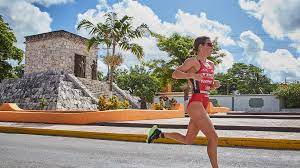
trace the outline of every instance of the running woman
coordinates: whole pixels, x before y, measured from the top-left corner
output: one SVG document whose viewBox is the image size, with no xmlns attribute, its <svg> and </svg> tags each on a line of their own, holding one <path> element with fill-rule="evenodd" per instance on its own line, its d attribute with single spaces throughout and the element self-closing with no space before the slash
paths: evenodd
<svg viewBox="0 0 300 168">
<path fill-rule="evenodd" d="M 148 135 L 146 142 L 151 144 L 155 139 L 162 138 L 168 138 L 173 139 L 184 144 L 192 144 L 198 133 L 200 129 L 208 140 L 207 151 L 211 164 L 213 168 L 218 168 L 217 154 L 218 136 L 214 127 L 206 110 L 209 102 L 209 95 L 208 97 L 209 90 L 214 89 L 220 87 L 220 82 L 214 79 L 214 63 L 206 58 L 211 55 L 213 46 L 210 37 L 202 36 L 195 39 L 193 47 L 193 53 L 197 57 L 192 57 L 185 60 L 185 62 L 180 66 L 176 68 L 172 75 L 172 78 L 177 79 L 187 79 L 192 88 L 193 93 L 188 103 L 187 109 L 190 119 L 186 135 L 181 135 L 183 134 L 173 132 L 171 133 L 163 132 L 155 125 L 149 130 Z"/>
</svg>

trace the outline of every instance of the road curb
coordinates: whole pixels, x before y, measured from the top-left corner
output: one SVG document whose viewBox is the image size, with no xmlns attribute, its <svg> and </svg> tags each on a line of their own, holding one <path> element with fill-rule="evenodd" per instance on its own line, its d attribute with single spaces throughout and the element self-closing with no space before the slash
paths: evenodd
<svg viewBox="0 0 300 168">
<path fill-rule="evenodd" d="M 298 116 L 286 115 L 288 116 L 279 116 L 273 115 L 275 116 L 270 116 L 254 115 L 229 115 L 225 116 L 224 114 L 224 116 L 220 115 L 211 115 L 210 118 L 234 118 L 251 119 L 277 119 L 281 120 L 279 119 L 286 120 L 299 120 L 300 118 L 299 114 Z M 186 116 L 184 117 L 188 117 L 190 116 Z"/>
<path fill-rule="evenodd" d="M 228 112 L 227 115 L 298 115 L 299 117 L 300 113 L 300 112 Z"/>
<path fill-rule="evenodd" d="M 82 131 L 60 130 L 47 129 L 33 128 L 25 128 L 6 126 L 0 126 L 0 133 L 13 133 L 26 134 L 43 135 L 58 136 L 73 137 L 95 139 L 111 140 L 122 141 L 141 142 L 145 142 L 146 135 L 142 134 L 133 134 L 111 133 L 106 133 L 96 132 Z M 257 148 L 278 149 L 300 150 L 300 140 L 282 139 L 273 139 L 251 138 L 243 138 L 223 137 L 219 137 L 219 146 L 228 147 L 252 147 Z M 165 138 L 167 139 L 159 139 L 155 141 L 156 143 L 175 144 L 181 144 L 173 140 Z M 194 144 L 199 145 L 207 145 L 207 139 L 203 137 L 197 137 Z"/>
<path fill-rule="evenodd" d="M 214 125 L 215 129 L 218 130 L 234 130 L 253 131 L 263 131 L 282 132 L 293 132 L 300 133 L 300 127 L 278 127 L 254 126 L 244 126 L 224 125 Z M 123 127 L 132 127 L 149 128 L 153 126 L 154 125 L 158 125 L 160 129 L 161 128 L 183 129 L 187 129 L 188 125 L 186 124 L 169 124 L 143 123 L 136 123 L 130 122 L 132 123 L 118 122 L 100 122 L 98 123 L 90 124 L 88 125 L 104 126 Z"/>
</svg>

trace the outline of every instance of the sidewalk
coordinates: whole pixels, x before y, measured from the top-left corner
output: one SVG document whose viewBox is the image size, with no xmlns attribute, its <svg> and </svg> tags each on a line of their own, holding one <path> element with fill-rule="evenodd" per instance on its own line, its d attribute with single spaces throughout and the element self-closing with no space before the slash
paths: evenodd
<svg viewBox="0 0 300 168">
<path fill-rule="evenodd" d="M 93 125 L 63 125 L 51 124 L 29 123 L 0 122 L 0 132 L 7 133 L 16 133 L 31 134 L 48 135 L 63 136 L 85 138 L 116 140 L 140 142 L 145 142 L 147 132 L 148 128 L 132 127 L 99 126 Z M 219 146 L 228 146 L 251 147 L 261 148 L 278 149 L 287 149 L 300 150 L 300 132 L 282 132 L 260 131 L 217 130 L 219 138 Z M 200 131 L 195 142 L 195 144 L 202 145 L 207 144 L 207 140 Z M 159 123 L 164 122 L 175 123 L 174 119 L 169 119 L 164 121 L 160 120 L 151 120 L 137 121 L 140 122 Z M 168 132 L 177 132 L 185 134 L 187 129 L 179 129 L 163 128 L 163 131 Z M 172 143 L 178 144 L 178 142 L 168 139 L 158 139 L 157 143 Z M 183 118 L 180 122 L 184 124 L 187 123 L 187 119 Z M 276 122 L 268 122 L 274 124 L 283 124 Z M 225 122 L 223 121 L 212 121 L 215 122 Z"/>
<path fill-rule="evenodd" d="M 233 130 L 256 131 L 266 131 L 287 132 L 296 132 L 300 133 L 300 124 L 299 119 L 265 119 L 243 118 L 210 118 L 214 124 L 216 130 Z M 173 119 L 147 120 L 132 121 L 118 122 L 105 122 L 95 123 L 95 125 L 102 126 L 130 127 L 141 127 L 148 128 L 155 124 L 159 125 L 160 128 L 186 129 L 189 122 L 189 118 L 175 118 Z"/>
<path fill-rule="evenodd" d="M 268 119 L 240 118 L 211 118 L 212 121 L 214 125 L 243 126 L 254 126 L 275 127 L 299 127 L 300 129 L 300 119 L 291 120 L 289 119 Z M 129 123 L 158 124 L 180 125 L 188 125 L 190 119 L 188 117 L 184 118 L 165 119 L 149 120 L 130 121 L 120 122 L 118 123 Z"/>
</svg>

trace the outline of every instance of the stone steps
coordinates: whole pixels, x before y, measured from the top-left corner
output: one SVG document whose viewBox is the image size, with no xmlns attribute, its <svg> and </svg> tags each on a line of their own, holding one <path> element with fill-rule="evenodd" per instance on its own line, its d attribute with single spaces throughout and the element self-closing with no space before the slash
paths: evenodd
<svg viewBox="0 0 300 168">
<path fill-rule="evenodd" d="M 110 94 L 109 87 L 109 83 L 105 81 L 90 80 L 83 78 L 78 78 L 90 91 L 93 95 L 94 97 L 98 99 L 100 95 L 101 96 L 104 96 L 108 98 Z M 127 94 L 130 98 L 127 97 L 123 95 L 113 87 L 113 91 L 112 94 L 117 97 L 120 99 L 118 100 L 124 101 L 125 99 L 128 100 L 134 98 L 131 95 Z M 134 107 L 136 106 L 132 104 Z"/>
<path fill-rule="evenodd" d="M 85 96 L 82 90 L 76 87 L 73 83 L 74 82 L 69 81 L 66 79 L 64 79 L 60 84 L 61 87 L 60 88 L 63 93 L 64 91 L 64 94 L 61 94 L 61 96 L 60 100 L 57 105 L 60 109 L 65 110 L 71 110 L 69 109 L 78 110 L 95 110 L 97 107 L 97 105 L 93 103 L 92 98 L 90 97 Z"/>
<path fill-rule="evenodd" d="M 51 110 L 91 110 L 96 110 L 98 106 L 92 102 L 96 102 L 92 98 L 86 95 L 86 94 L 82 88 L 78 88 L 76 84 L 69 80 L 68 76 L 62 72 L 56 72 L 50 71 L 48 72 L 44 72 L 26 75 L 21 78 L 17 79 L 7 79 L 3 80 L 0 84 L 0 103 L 5 102 L 12 102 L 17 104 L 21 108 L 31 110 L 40 109 L 40 101 L 42 101 L 38 99 L 44 98 L 47 105 L 44 109 Z"/>
<path fill-rule="evenodd" d="M 88 80 L 84 78 L 78 78 L 89 90 L 94 96 L 95 98 L 99 98 L 100 95 L 108 96 L 109 94 L 109 85 L 105 82 L 94 80 Z"/>
</svg>

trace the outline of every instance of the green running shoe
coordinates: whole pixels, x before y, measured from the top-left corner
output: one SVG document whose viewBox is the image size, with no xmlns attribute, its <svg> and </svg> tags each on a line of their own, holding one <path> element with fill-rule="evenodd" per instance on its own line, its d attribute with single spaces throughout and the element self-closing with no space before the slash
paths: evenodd
<svg viewBox="0 0 300 168">
<path fill-rule="evenodd" d="M 146 142 L 148 143 L 152 143 L 154 140 L 159 138 L 161 133 L 163 132 L 157 128 L 159 127 L 156 125 L 155 125 L 149 130 Z"/>
</svg>

